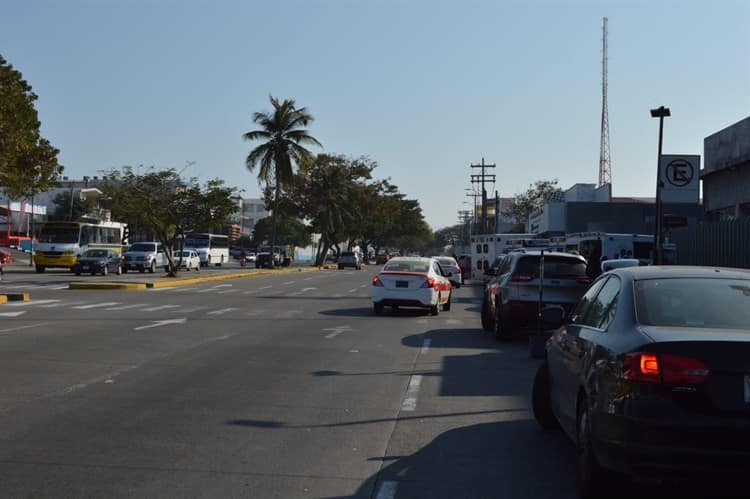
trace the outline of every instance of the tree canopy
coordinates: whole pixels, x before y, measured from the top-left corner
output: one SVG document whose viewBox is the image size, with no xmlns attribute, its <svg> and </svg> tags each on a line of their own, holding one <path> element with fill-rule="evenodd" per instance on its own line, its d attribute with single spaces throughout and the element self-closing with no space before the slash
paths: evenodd
<svg viewBox="0 0 750 499">
<path fill-rule="evenodd" d="M 63 168 L 57 161 L 58 150 L 40 134 L 40 123 L 34 104 L 38 97 L 32 90 L 31 86 L 23 78 L 21 73 L 0 56 L 0 187 L 11 197 L 27 198 L 54 187 Z"/>
<path fill-rule="evenodd" d="M 526 224 L 531 214 L 540 208 L 551 200 L 553 196 L 563 191 L 558 186 L 558 179 L 551 180 L 538 180 L 525 191 L 515 195 L 509 208 L 505 210 L 505 214 L 516 218 L 519 223 Z"/>
</svg>

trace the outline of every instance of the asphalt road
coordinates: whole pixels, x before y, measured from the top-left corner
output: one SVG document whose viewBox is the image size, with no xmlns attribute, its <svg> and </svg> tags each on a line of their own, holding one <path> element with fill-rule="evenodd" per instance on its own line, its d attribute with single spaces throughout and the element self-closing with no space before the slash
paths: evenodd
<svg viewBox="0 0 750 499">
<path fill-rule="evenodd" d="M 479 287 L 465 286 L 455 291 L 452 310 L 435 317 L 409 310 L 374 317 L 369 296 L 372 270 L 336 270 L 265 276 L 148 291 L 75 291 L 48 284 L 55 276 L 32 278 L 32 301 L 0 305 L 0 497 L 86 497 L 433 498 L 444 497 L 575 498 L 574 447 L 559 433 L 543 433 L 531 419 L 529 393 L 535 366 L 523 344 L 498 344 L 479 328 Z"/>
</svg>

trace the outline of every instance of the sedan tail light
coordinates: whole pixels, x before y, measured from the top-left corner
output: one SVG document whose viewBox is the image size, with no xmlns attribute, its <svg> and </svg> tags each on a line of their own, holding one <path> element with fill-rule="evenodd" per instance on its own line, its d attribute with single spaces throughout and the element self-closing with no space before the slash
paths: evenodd
<svg viewBox="0 0 750 499">
<path fill-rule="evenodd" d="M 435 283 L 435 279 L 431 277 L 430 277 L 426 279 L 426 280 L 422 285 L 421 287 L 424 288 L 431 288 L 433 287 Z"/>
<path fill-rule="evenodd" d="M 703 383 L 710 374 L 710 369 L 702 362 L 692 358 L 676 355 L 641 352 L 626 354 L 623 367 L 623 375 L 626 380 L 633 381 L 684 385 L 694 385 Z"/>
<path fill-rule="evenodd" d="M 374 276 L 372 280 L 372 285 L 375 286 L 383 287 L 384 286 L 381 279 L 377 276 Z"/>
</svg>

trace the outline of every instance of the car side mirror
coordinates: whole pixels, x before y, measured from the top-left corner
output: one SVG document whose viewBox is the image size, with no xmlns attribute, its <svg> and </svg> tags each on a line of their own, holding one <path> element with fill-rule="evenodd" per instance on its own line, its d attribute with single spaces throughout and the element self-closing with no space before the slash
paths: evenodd
<svg viewBox="0 0 750 499">
<path fill-rule="evenodd" d="M 545 330 L 557 329 L 565 324 L 565 310 L 560 306 L 549 306 L 542 309 L 542 313 L 541 317 L 542 327 Z"/>
</svg>

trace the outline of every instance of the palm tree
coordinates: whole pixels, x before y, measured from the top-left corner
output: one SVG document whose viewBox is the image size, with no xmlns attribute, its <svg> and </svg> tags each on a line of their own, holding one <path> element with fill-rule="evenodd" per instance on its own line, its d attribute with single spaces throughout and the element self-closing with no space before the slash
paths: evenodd
<svg viewBox="0 0 750 499">
<path fill-rule="evenodd" d="M 274 197 L 272 211 L 272 230 L 271 255 L 276 242 L 276 218 L 280 194 L 283 188 L 292 184 L 294 176 L 294 164 L 298 164 L 303 158 L 310 158 L 313 154 L 303 145 L 311 144 L 322 147 L 319 141 L 309 134 L 305 127 L 314 119 L 305 108 L 296 108 L 294 99 L 286 99 L 281 102 L 276 98 L 269 96 L 273 108 L 272 112 L 254 112 L 251 120 L 262 128 L 242 134 L 244 139 L 250 141 L 262 140 L 266 141 L 250 151 L 246 159 L 246 167 L 251 173 L 259 166 L 257 178 L 260 183 L 264 183 L 269 187 L 273 181 Z"/>
</svg>

